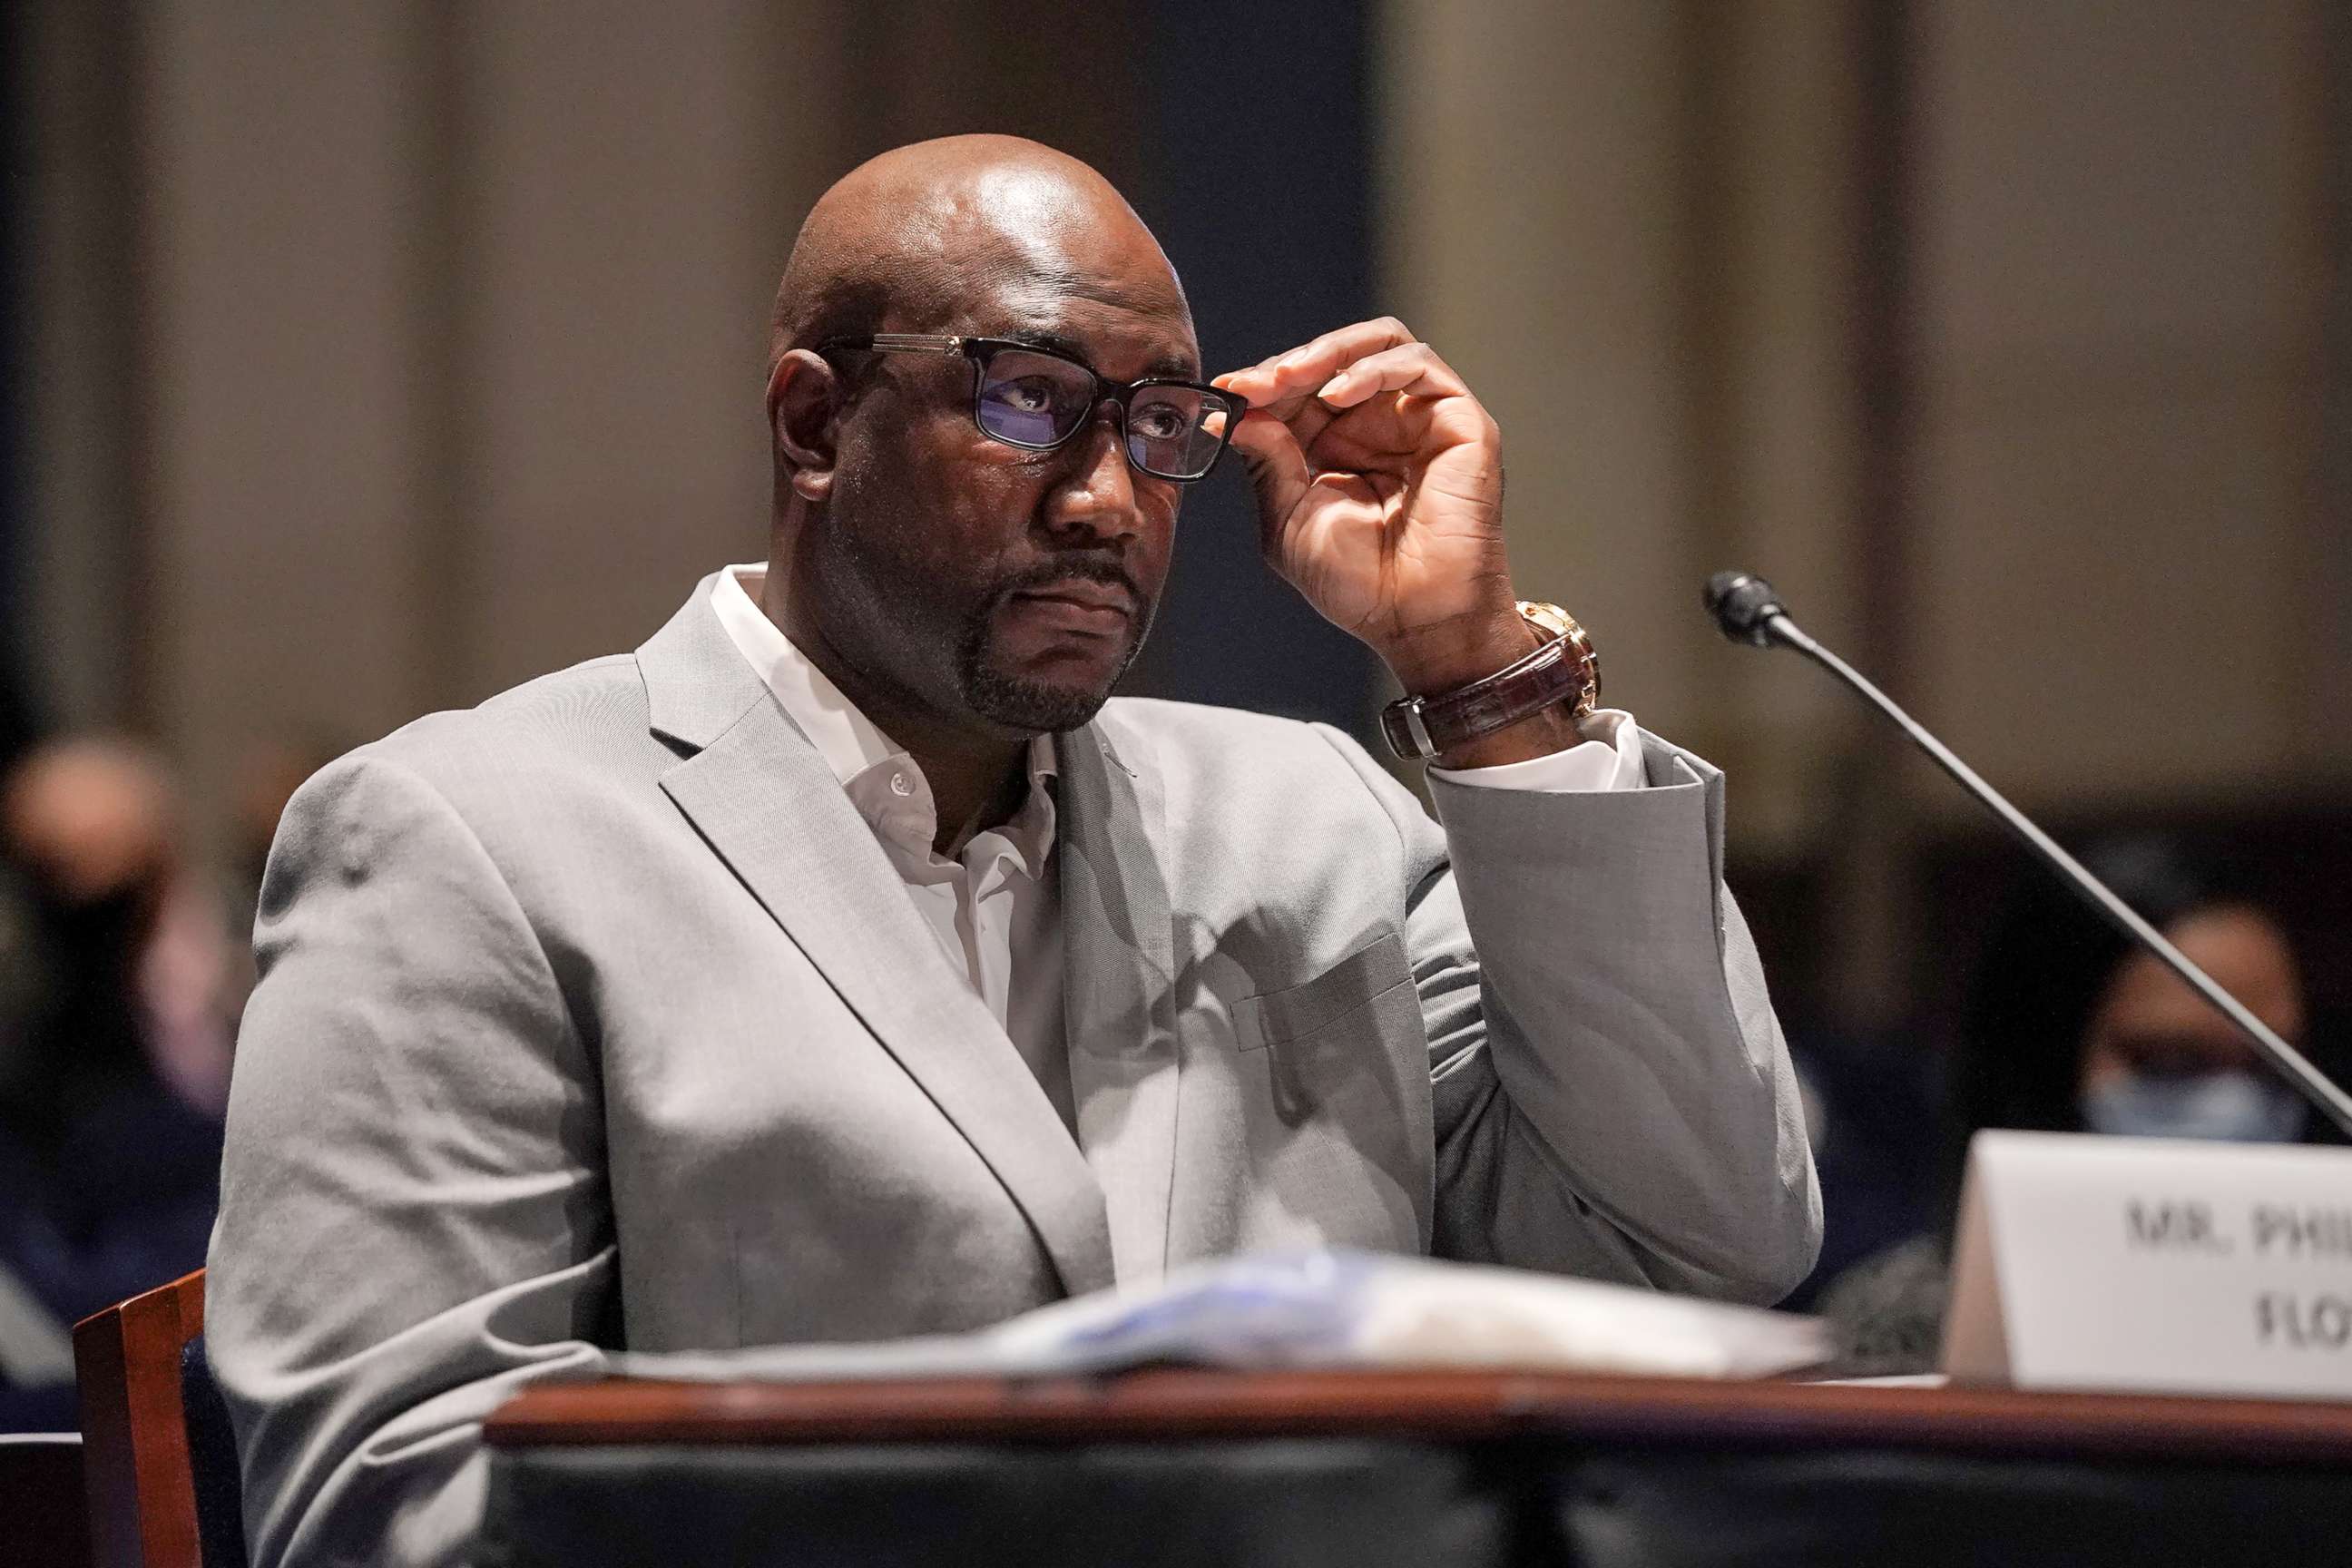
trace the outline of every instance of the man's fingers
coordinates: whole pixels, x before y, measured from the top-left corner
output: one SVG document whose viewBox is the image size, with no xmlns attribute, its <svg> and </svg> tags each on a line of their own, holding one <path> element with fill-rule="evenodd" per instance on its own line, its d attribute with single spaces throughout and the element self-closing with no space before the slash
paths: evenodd
<svg viewBox="0 0 2352 1568">
<path fill-rule="evenodd" d="M 1347 363 L 1414 341 L 1409 330 L 1393 318 L 1382 318 L 1338 329 L 1252 367 L 1219 377 L 1216 383 L 1257 404 L 1271 404 L 1319 387 Z"/>
<path fill-rule="evenodd" d="M 1269 356 L 1251 367 L 1218 378 L 1220 384 L 1232 377 L 1265 378 L 1311 362 L 1332 364 L 1413 340 L 1410 331 L 1394 318 L 1381 318 L 1327 331 L 1303 344 Z"/>
<path fill-rule="evenodd" d="M 1410 342 L 1349 362 L 1319 386 L 1317 395 L 1324 404 L 1336 408 L 1349 408 L 1381 393 L 1405 393 L 1415 396 L 1436 397 L 1468 395 L 1466 384 L 1424 343 Z"/>
<path fill-rule="evenodd" d="M 1292 423 L 1313 404 L 1314 387 L 1309 386 L 1275 396 L 1262 394 L 1255 395 L 1247 395 L 1251 414 L 1262 414 L 1285 423 Z M 1229 385 L 1224 377 L 1212 384 Z"/>
</svg>

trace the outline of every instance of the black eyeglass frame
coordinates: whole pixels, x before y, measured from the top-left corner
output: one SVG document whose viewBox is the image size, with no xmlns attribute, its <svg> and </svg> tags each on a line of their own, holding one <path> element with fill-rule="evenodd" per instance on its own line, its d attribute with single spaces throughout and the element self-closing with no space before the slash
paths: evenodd
<svg viewBox="0 0 2352 1568">
<path fill-rule="evenodd" d="M 989 362 L 1000 352 L 1016 351 L 1060 361 L 1086 373 L 1094 382 L 1088 408 L 1097 408 L 1107 397 L 1118 406 L 1122 453 L 1136 470 L 1170 483 L 1193 484 L 1212 473 L 1230 446 L 1232 434 L 1250 407 L 1247 399 L 1225 390 L 1180 377 L 1151 376 L 1127 383 L 1113 382 L 1078 358 L 1055 349 L 1021 340 L 975 336 L 903 333 L 879 333 L 825 340 L 816 347 L 820 356 L 835 353 L 921 353 L 970 359 L 973 371 L 971 413 L 975 426 L 987 439 L 1019 449 L 1045 452 L 1059 449 L 1084 430 L 1090 421 L 1083 418 L 1066 434 L 1051 442 L 1040 444 L 1015 439 L 989 429 L 980 417 Z M 1230 415 L 1215 452 L 1198 474 L 1181 476 L 1155 472 L 1136 459 L 1128 426 L 1128 414 L 1135 394 L 1157 386 L 1181 387 L 1228 406 Z"/>
</svg>

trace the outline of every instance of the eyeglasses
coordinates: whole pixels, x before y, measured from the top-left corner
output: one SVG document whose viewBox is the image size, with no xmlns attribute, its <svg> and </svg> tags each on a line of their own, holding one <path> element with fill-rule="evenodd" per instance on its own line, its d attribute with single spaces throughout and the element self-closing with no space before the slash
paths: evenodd
<svg viewBox="0 0 2352 1568">
<path fill-rule="evenodd" d="M 826 341 L 817 351 L 920 353 L 966 357 L 973 366 L 973 417 L 981 432 L 998 442 L 1027 450 L 1053 451 L 1079 432 L 1107 398 L 1117 403 L 1126 456 L 1132 466 L 1147 475 L 1180 483 L 1197 481 L 1214 468 L 1248 405 L 1245 399 L 1220 389 L 1176 378 L 1149 377 L 1124 384 L 1110 381 L 1079 360 L 1052 350 L 1010 340 L 969 336 L 883 333 Z"/>
</svg>

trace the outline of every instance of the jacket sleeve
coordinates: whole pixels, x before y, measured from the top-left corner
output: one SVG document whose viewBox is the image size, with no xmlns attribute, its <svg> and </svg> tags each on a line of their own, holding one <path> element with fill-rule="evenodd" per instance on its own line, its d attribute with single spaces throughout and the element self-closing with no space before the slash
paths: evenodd
<svg viewBox="0 0 2352 1568">
<path fill-rule="evenodd" d="M 243 1468 L 247 1541 L 256 1568 L 291 1563 L 437 1564 L 461 1560 L 478 1528 L 485 1486 L 478 1421 L 525 1383 L 600 1371 L 597 1327 L 613 1307 L 614 1253 L 603 1169 L 596 1064 L 570 1016 L 547 957 L 488 854 L 441 794 L 399 763 L 358 752 L 310 782 L 289 806 L 271 856 L 256 933 L 259 979 L 243 1021 L 231 1090 L 220 1215 L 208 1259 L 206 1349 L 228 1404 Z"/>
<path fill-rule="evenodd" d="M 1793 1071 L 1746 924 L 1722 879 L 1722 775 L 1699 759 L 1645 736 L 1645 789 L 1547 794 L 1431 783 L 1443 830 L 1359 748 L 1333 731 L 1329 737 L 1382 802 L 1405 844 L 1407 939 L 1431 1047 L 1437 1191 L 1433 1247 L 1439 1255 L 1654 1286 L 1727 1300 L 1771 1303 L 1802 1280 L 1819 1251 L 1822 1209 Z"/>
</svg>

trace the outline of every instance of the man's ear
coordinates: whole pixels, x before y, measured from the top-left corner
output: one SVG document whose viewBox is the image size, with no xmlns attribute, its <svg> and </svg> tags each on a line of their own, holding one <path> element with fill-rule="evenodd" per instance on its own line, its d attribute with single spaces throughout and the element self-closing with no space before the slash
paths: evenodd
<svg viewBox="0 0 2352 1568">
<path fill-rule="evenodd" d="M 783 353 L 773 367 L 767 391 L 766 408 L 776 462 L 789 468 L 793 490 L 807 501 L 823 502 L 829 493 L 835 466 L 837 426 L 845 396 L 845 384 L 831 364 L 812 350 L 795 349 Z"/>
</svg>

